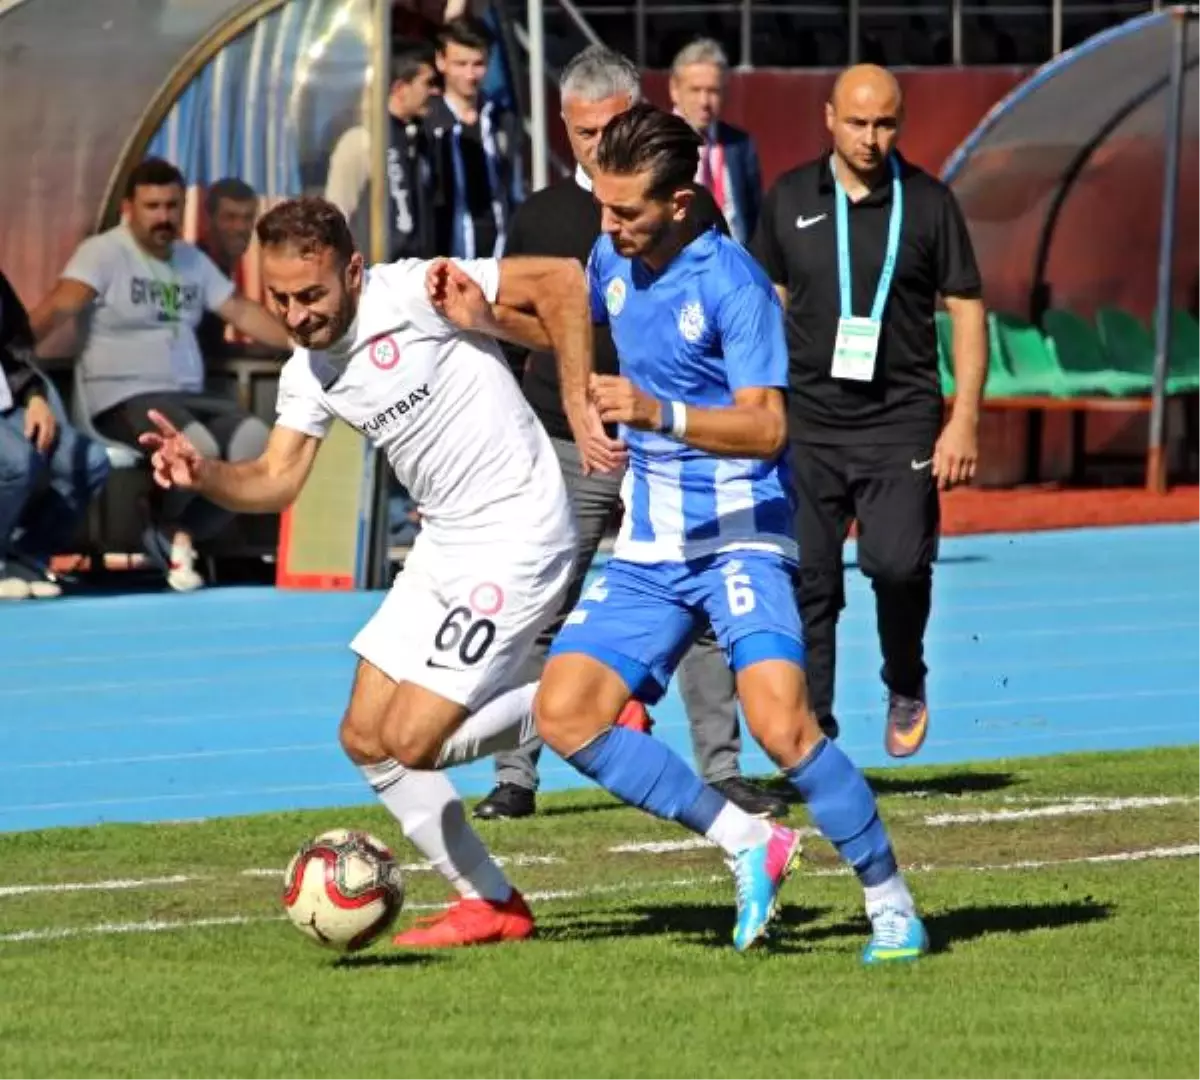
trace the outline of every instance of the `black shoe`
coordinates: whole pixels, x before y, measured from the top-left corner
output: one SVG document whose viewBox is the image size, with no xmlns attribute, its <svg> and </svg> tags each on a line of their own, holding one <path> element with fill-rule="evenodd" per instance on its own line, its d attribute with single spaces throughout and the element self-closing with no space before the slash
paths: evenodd
<svg viewBox="0 0 1200 1080">
<path fill-rule="evenodd" d="M 499 783 L 476 807 L 472 813 L 475 818 L 490 820 L 523 818 L 535 814 L 535 796 L 533 791 L 511 783 Z"/>
<path fill-rule="evenodd" d="M 788 815 L 789 807 L 785 800 L 758 787 L 740 777 L 735 777 L 714 783 L 711 786 L 731 802 L 752 816 L 759 818 L 783 818 Z"/>
</svg>

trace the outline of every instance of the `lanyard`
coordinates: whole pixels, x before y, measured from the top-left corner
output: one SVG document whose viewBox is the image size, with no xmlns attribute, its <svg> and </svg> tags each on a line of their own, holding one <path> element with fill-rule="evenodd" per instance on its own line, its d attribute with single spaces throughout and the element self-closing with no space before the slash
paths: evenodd
<svg viewBox="0 0 1200 1080">
<path fill-rule="evenodd" d="M 903 214 L 903 195 L 899 164 L 892 154 L 889 159 L 892 176 L 892 205 L 890 211 L 886 252 L 869 318 L 877 322 L 881 321 L 893 278 L 897 259 Z M 834 171 L 834 180 L 836 191 L 835 212 L 841 316 L 847 318 L 852 317 L 852 291 L 849 248 L 848 197 Z M 832 158 L 830 168 L 833 173 Z"/>
</svg>

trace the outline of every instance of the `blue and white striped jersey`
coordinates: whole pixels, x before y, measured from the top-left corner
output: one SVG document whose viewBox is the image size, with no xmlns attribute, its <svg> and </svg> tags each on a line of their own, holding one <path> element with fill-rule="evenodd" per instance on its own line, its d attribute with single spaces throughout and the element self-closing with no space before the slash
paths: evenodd
<svg viewBox="0 0 1200 1080">
<path fill-rule="evenodd" d="M 593 322 L 610 324 L 622 375 L 653 396 L 699 407 L 731 406 L 737 389 L 752 387 L 787 388 L 788 361 L 781 305 L 765 273 L 740 245 L 712 229 L 692 241 L 659 273 L 617 254 L 606 234 L 595 243 L 588 264 Z M 736 549 L 766 550 L 795 560 L 794 497 L 785 455 L 774 461 L 722 457 L 692 448 L 666 436 L 622 427 L 621 436 L 629 445 L 630 463 L 621 491 L 626 513 L 613 555 L 638 563 L 685 562 Z"/>
</svg>

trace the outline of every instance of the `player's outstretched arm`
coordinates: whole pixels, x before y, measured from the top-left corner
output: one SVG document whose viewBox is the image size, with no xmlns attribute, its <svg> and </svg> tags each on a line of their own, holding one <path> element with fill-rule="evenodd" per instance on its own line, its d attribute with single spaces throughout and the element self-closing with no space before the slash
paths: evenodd
<svg viewBox="0 0 1200 1080">
<path fill-rule="evenodd" d="M 190 490 L 231 511 L 242 513 L 278 513 L 295 501 L 308 477 L 320 445 L 319 438 L 278 425 L 272 429 L 264 453 L 252 461 L 229 463 L 204 457 L 162 414 L 152 410 L 148 415 L 157 430 L 142 435 L 138 442 L 151 452 L 151 463 L 155 481 L 160 487 Z"/>
<path fill-rule="evenodd" d="M 589 380 L 593 367 L 593 335 L 587 280 L 582 266 L 573 258 L 517 257 L 500 259 L 500 277 L 496 303 L 502 320 L 506 309 L 512 313 L 533 313 L 546 331 L 549 347 L 556 357 L 564 407 L 568 420 L 577 436 L 586 428 Z"/>
<path fill-rule="evenodd" d="M 580 452 L 583 473 L 612 471 L 625 465 L 624 445 L 606 435 L 588 395 L 588 382 L 592 369 L 592 323 L 586 276 L 578 261 L 562 258 L 517 256 L 500 259 L 495 299 L 489 302 L 478 282 L 450 259 L 434 259 L 426 273 L 426 289 L 431 306 L 459 328 L 483 333 L 535 349 L 554 352 L 557 362 L 564 410 Z"/>
<path fill-rule="evenodd" d="M 620 376 L 592 375 L 591 392 L 603 422 L 621 423 L 638 430 L 660 432 L 697 449 L 720 456 L 772 459 L 781 453 L 787 442 L 786 408 L 782 391 L 769 387 L 746 387 L 734 391 L 734 404 L 727 407 L 701 408 L 657 398 Z"/>
</svg>

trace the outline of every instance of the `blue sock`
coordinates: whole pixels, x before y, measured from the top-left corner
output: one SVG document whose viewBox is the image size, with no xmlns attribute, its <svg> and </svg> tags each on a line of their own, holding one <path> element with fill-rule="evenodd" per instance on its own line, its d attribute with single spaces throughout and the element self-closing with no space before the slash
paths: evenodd
<svg viewBox="0 0 1200 1080">
<path fill-rule="evenodd" d="M 697 834 L 705 835 L 726 802 L 723 796 L 704 784 L 685 762 L 661 741 L 640 732 L 614 727 L 568 758 L 568 762 L 579 771 L 628 804 L 641 808 L 660 818 L 678 822 Z"/>
<path fill-rule="evenodd" d="M 882 884 L 897 872 L 897 865 L 886 829 L 878 816 L 875 798 L 863 775 L 842 750 L 824 737 L 804 760 L 786 772 L 789 781 L 802 796 L 816 825 L 854 870 L 865 887 Z"/>
</svg>

